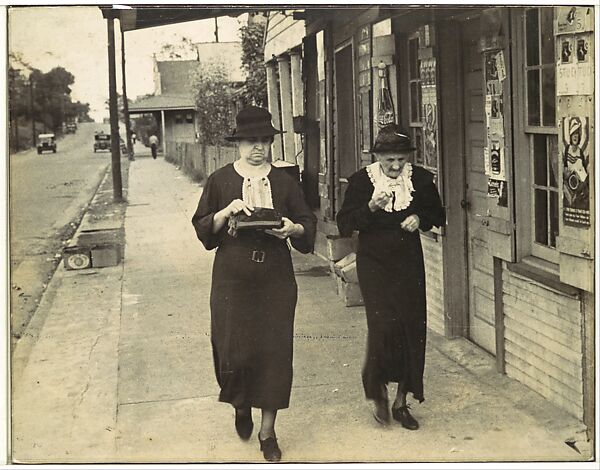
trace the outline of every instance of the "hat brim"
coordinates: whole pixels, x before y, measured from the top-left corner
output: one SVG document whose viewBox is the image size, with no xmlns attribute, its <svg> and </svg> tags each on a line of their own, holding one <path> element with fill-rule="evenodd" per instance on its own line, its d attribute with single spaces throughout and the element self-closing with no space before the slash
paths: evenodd
<svg viewBox="0 0 600 470">
<path fill-rule="evenodd" d="M 373 147 L 368 151 L 371 153 L 382 153 L 403 152 L 412 152 L 417 150 L 417 148 L 412 146 L 408 148 L 387 148 L 379 149 L 375 147 Z"/>
<path fill-rule="evenodd" d="M 229 136 L 224 137 L 225 140 L 232 142 L 250 138 L 263 137 L 273 137 L 276 135 L 285 133 L 285 131 L 272 130 L 274 131 L 264 132 L 265 133 L 259 132 L 254 132 L 250 134 L 237 134 L 235 133 Z"/>
</svg>

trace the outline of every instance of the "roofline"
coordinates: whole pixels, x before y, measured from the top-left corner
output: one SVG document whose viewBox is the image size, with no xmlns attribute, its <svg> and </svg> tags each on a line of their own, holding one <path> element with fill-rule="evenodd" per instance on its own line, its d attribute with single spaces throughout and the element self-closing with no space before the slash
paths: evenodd
<svg viewBox="0 0 600 470">
<path fill-rule="evenodd" d="M 129 114 L 136 113 L 151 112 L 156 111 L 160 111 L 193 110 L 195 109 L 193 105 L 187 106 L 173 106 L 175 107 L 164 106 L 146 107 L 134 108 L 133 105 L 130 105 L 129 110 Z"/>
</svg>

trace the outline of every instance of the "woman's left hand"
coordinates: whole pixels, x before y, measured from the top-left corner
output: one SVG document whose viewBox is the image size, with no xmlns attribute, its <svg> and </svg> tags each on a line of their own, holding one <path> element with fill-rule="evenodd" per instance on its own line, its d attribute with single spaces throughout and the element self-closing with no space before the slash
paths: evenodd
<svg viewBox="0 0 600 470">
<path fill-rule="evenodd" d="M 299 237 L 303 235 L 304 231 L 304 227 L 300 224 L 296 224 L 292 222 L 289 218 L 282 217 L 283 227 L 276 229 L 269 229 L 265 230 L 265 233 L 275 236 L 281 239 L 285 239 L 289 237 Z"/>
<path fill-rule="evenodd" d="M 409 216 L 401 223 L 401 228 L 410 232 L 413 232 L 419 228 L 420 220 L 418 216 L 419 215 L 413 214 Z"/>
</svg>

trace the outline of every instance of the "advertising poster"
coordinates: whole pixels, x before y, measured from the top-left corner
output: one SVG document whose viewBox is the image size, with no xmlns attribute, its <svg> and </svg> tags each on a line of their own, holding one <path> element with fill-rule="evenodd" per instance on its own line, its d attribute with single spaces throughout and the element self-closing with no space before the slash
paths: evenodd
<svg viewBox="0 0 600 470">
<path fill-rule="evenodd" d="M 590 226 L 589 177 L 588 173 L 589 159 L 589 151 L 588 147 L 589 135 L 588 118 L 579 116 L 569 116 L 563 118 L 562 127 L 563 129 L 561 147 L 563 178 L 563 218 L 565 224 L 576 226 Z"/>
</svg>

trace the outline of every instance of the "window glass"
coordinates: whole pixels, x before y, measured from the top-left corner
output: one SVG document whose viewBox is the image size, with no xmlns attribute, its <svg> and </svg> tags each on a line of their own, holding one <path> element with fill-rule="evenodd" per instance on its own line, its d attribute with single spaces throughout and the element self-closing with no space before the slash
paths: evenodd
<svg viewBox="0 0 600 470">
<path fill-rule="evenodd" d="M 556 189 L 558 188 L 558 180 L 557 175 L 559 158 L 558 153 L 557 140 L 558 140 L 556 136 L 550 136 L 547 138 L 548 146 L 548 159 L 550 163 L 549 167 L 549 186 Z"/>
<path fill-rule="evenodd" d="M 538 13 L 538 9 L 528 9 L 526 15 L 526 25 L 527 47 L 527 65 L 539 65 L 539 38 Z"/>
<path fill-rule="evenodd" d="M 552 64 L 554 61 L 554 47 L 553 24 L 553 8 L 551 7 L 540 8 L 541 12 L 541 40 L 542 62 L 544 64 Z"/>
<path fill-rule="evenodd" d="M 417 38 L 409 40 L 409 79 L 419 79 L 418 58 L 418 39 Z"/>
<path fill-rule="evenodd" d="M 550 194 L 550 246 L 556 248 L 556 238 L 559 232 L 558 201 L 558 193 L 553 190 Z"/>
<path fill-rule="evenodd" d="M 544 190 L 536 189 L 535 192 L 534 204 L 535 220 L 535 241 L 546 246 L 548 243 L 548 224 L 547 219 L 548 215 L 547 192 Z"/>
<path fill-rule="evenodd" d="M 533 144 L 534 152 L 533 150 L 534 166 L 534 184 L 541 186 L 547 186 L 547 164 L 546 141 L 546 135 L 538 134 L 533 136 Z"/>
<path fill-rule="evenodd" d="M 528 117 L 527 121 L 529 125 L 536 126 L 540 125 L 540 107 L 539 70 L 531 70 L 527 72 L 527 85 Z"/>
<path fill-rule="evenodd" d="M 545 126 L 555 126 L 555 111 L 556 113 L 555 104 L 555 68 L 546 68 L 542 70 L 542 104 L 543 120 L 542 124 Z"/>
</svg>

